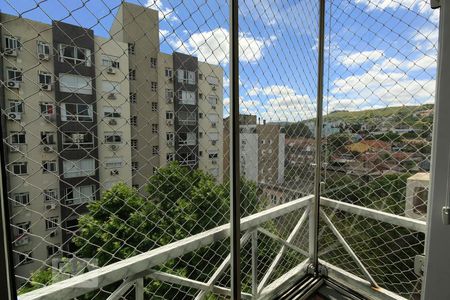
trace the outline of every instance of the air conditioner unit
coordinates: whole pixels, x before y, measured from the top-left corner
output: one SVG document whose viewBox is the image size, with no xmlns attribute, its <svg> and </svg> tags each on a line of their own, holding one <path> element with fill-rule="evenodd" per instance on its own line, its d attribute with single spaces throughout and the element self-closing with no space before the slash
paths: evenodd
<svg viewBox="0 0 450 300">
<path fill-rule="evenodd" d="M 116 72 L 114 68 L 110 67 L 107 69 L 107 73 L 110 74 L 115 74 Z"/>
<path fill-rule="evenodd" d="M 15 49 L 6 48 L 4 52 L 5 55 L 10 56 L 17 56 L 17 50 Z"/>
<path fill-rule="evenodd" d="M 21 246 L 26 245 L 30 242 L 30 238 L 27 236 L 24 235 L 20 237 L 16 237 L 17 240 L 15 242 L 15 246 Z"/>
<path fill-rule="evenodd" d="M 57 236 L 57 232 L 58 231 L 54 230 L 50 233 L 50 237 L 54 237 Z"/>
<path fill-rule="evenodd" d="M 111 93 L 108 95 L 108 99 L 116 99 L 116 94 L 115 93 Z"/>
<path fill-rule="evenodd" d="M 13 120 L 21 120 L 22 116 L 22 114 L 17 112 L 10 112 L 12 113 L 8 113 L 8 119 Z"/>
<path fill-rule="evenodd" d="M 216 145 L 217 141 L 216 140 L 212 140 L 211 143 L 212 145 Z"/>
<path fill-rule="evenodd" d="M 108 123 L 110 125 L 117 125 L 117 121 L 114 119 L 110 119 Z"/>
<path fill-rule="evenodd" d="M 168 97 L 166 100 L 168 101 L 166 102 L 170 104 L 171 103 L 173 103 L 173 98 L 172 97 Z"/>
<path fill-rule="evenodd" d="M 171 126 L 172 124 L 173 126 L 173 120 L 172 119 L 168 119 L 167 121 L 167 125 Z"/>
<path fill-rule="evenodd" d="M 112 145 L 110 145 L 110 149 L 113 151 L 117 151 L 119 148 L 119 146 L 114 144 Z"/>
<path fill-rule="evenodd" d="M 41 60 L 49 60 L 49 56 L 48 54 L 40 53 L 38 55 L 38 59 Z"/>
<path fill-rule="evenodd" d="M 49 153 L 54 152 L 55 150 L 54 146 L 48 145 L 44 145 L 42 149 L 44 152 Z"/>
<path fill-rule="evenodd" d="M 174 146 L 174 140 L 168 140 L 167 143 L 168 146 Z"/>
<path fill-rule="evenodd" d="M 20 83 L 19 82 L 10 80 L 11 81 L 7 81 L 7 87 L 10 88 L 18 89 L 20 87 Z"/>
<path fill-rule="evenodd" d="M 213 92 L 214 91 L 218 89 L 217 88 L 214 84 L 212 87 Z"/>
<path fill-rule="evenodd" d="M 56 209 L 56 204 L 54 203 L 48 203 L 45 205 L 45 209 L 48 210 L 52 210 Z"/>
<path fill-rule="evenodd" d="M 111 170 L 110 175 L 115 176 L 115 175 L 119 175 L 119 171 L 117 170 Z"/>
<path fill-rule="evenodd" d="M 41 84 L 41 90 L 47 91 L 51 91 L 52 89 L 52 85 L 50 84 Z"/>
</svg>

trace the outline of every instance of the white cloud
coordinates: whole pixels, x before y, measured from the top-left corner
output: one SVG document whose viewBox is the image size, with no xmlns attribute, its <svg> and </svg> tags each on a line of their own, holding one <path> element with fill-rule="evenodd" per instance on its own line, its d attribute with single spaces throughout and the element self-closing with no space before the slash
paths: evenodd
<svg viewBox="0 0 450 300">
<path fill-rule="evenodd" d="M 220 27 L 213 30 L 195 33 L 190 36 L 185 42 L 178 39 L 169 39 L 168 41 L 171 46 L 177 51 L 183 52 L 198 56 L 199 60 L 214 64 L 227 64 L 229 61 L 229 33 L 227 29 L 221 28 Z M 250 33 L 239 33 L 240 57 L 240 61 L 250 63 L 255 62 L 262 58 L 264 48 L 272 44 L 274 40 L 274 36 L 267 39 L 253 37 Z"/>
<path fill-rule="evenodd" d="M 173 8 L 169 7 L 162 2 L 162 0 L 147 0 L 146 6 L 152 9 L 154 9 L 159 11 L 159 19 L 166 19 L 173 22 L 178 21 L 179 21 L 179 19 L 176 15 Z"/>
<path fill-rule="evenodd" d="M 378 60 L 383 57 L 384 53 L 380 50 L 368 50 L 370 51 L 355 52 L 348 55 L 343 55 L 338 58 L 339 61 L 347 67 L 356 65 L 359 66 L 363 64 L 368 61 L 373 62 L 377 61 Z"/>
<path fill-rule="evenodd" d="M 284 96 L 291 95 L 295 95 L 295 91 L 291 88 L 283 85 L 270 85 L 272 86 L 267 86 L 263 88 L 257 87 L 251 89 L 246 93 L 250 96 L 267 96 L 274 95 L 278 96 L 279 95 Z"/>
</svg>

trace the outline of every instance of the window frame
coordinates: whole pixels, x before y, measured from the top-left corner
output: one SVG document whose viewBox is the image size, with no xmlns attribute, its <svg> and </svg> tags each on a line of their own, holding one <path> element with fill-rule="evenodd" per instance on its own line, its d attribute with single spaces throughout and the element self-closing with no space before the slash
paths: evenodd
<svg viewBox="0 0 450 300">
<path fill-rule="evenodd" d="M 65 195 L 64 199 L 66 204 L 69 205 L 78 205 L 95 201 L 96 197 L 96 186 L 92 184 L 91 185 L 87 185 L 75 186 L 67 187 L 65 191 Z M 87 194 L 82 192 L 82 188 L 86 188 L 86 189 L 90 188 L 92 193 L 91 194 Z M 71 199 L 68 195 L 72 195 Z M 90 196 L 93 198 L 87 197 L 85 196 Z M 77 196 L 79 197 L 74 197 Z"/>
<path fill-rule="evenodd" d="M 62 103 L 61 106 L 61 121 L 67 122 L 71 121 L 82 122 L 93 122 L 94 119 L 93 108 L 92 104 L 78 103 Z M 67 107 L 69 105 L 74 105 L 76 109 L 76 114 L 68 114 Z M 87 111 L 88 115 L 84 115 L 80 114 L 80 112 L 84 112 Z M 88 109 L 84 109 L 80 110 L 79 108 L 80 106 L 84 106 Z"/>
<path fill-rule="evenodd" d="M 95 159 L 91 158 L 83 158 L 85 159 L 75 160 L 63 160 L 63 169 L 62 176 L 65 178 L 89 177 L 95 175 L 97 169 L 96 166 Z M 91 168 L 89 168 L 83 169 L 81 165 L 83 161 L 85 162 L 89 162 Z M 66 176 L 69 175 L 71 176 Z"/>
<path fill-rule="evenodd" d="M 74 65 L 83 65 L 89 67 L 93 66 L 92 65 L 92 51 L 89 49 L 60 43 L 59 45 L 58 43 L 59 61 L 61 62 L 65 62 Z M 66 56 L 64 52 L 65 48 L 73 48 L 73 51 L 74 57 Z M 84 57 L 85 58 L 80 58 L 78 57 L 79 53 L 83 53 Z"/>
<path fill-rule="evenodd" d="M 28 162 L 13 162 L 11 165 L 11 172 L 15 175 L 27 175 L 28 173 Z M 17 169 L 15 168 L 19 167 L 20 168 L 20 172 L 16 172 Z"/>
</svg>

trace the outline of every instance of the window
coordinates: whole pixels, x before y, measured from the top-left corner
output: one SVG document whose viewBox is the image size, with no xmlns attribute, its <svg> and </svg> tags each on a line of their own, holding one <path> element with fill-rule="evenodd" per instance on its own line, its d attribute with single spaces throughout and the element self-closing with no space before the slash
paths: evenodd
<svg viewBox="0 0 450 300">
<path fill-rule="evenodd" d="M 196 133 L 194 132 L 189 132 L 185 133 L 181 132 L 180 134 L 179 132 L 179 144 L 182 145 L 195 145 L 196 143 Z"/>
<path fill-rule="evenodd" d="M 179 99 L 181 104 L 195 105 L 196 104 L 195 93 L 190 91 L 178 91 L 178 97 Z"/>
<path fill-rule="evenodd" d="M 153 146 L 152 149 L 152 154 L 155 155 L 159 155 L 159 146 Z"/>
<path fill-rule="evenodd" d="M 211 127 L 216 128 L 219 120 L 219 115 L 217 114 L 208 114 L 208 119 L 209 119 L 211 123 Z"/>
<path fill-rule="evenodd" d="M 91 50 L 78 47 L 61 44 L 59 44 L 59 49 L 60 61 L 63 62 L 67 62 L 76 65 L 82 64 L 86 66 L 91 66 Z"/>
<path fill-rule="evenodd" d="M 174 114 L 173 111 L 166 111 L 166 119 L 168 120 L 172 120 L 174 118 Z"/>
<path fill-rule="evenodd" d="M 137 95 L 138 94 L 131 92 L 129 96 L 130 99 L 130 103 L 137 103 Z"/>
<path fill-rule="evenodd" d="M 57 201 L 58 197 L 58 193 L 56 189 L 45 189 L 43 192 L 43 196 L 44 202 L 50 202 Z"/>
<path fill-rule="evenodd" d="M 24 132 L 11 132 L 10 138 L 11 144 L 25 144 L 26 142 L 26 133 Z"/>
<path fill-rule="evenodd" d="M 157 112 L 158 110 L 158 103 L 157 102 L 153 102 L 152 101 L 151 106 L 152 111 Z"/>
<path fill-rule="evenodd" d="M 169 132 L 167 133 L 166 134 L 166 140 L 168 141 L 172 141 L 173 143 L 174 139 L 174 134 L 173 132 Z"/>
<path fill-rule="evenodd" d="M 52 172 L 52 173 L 57 171 L 57 168 L 56 161 L 52 160 L 53 161 L 43 161 L 42 164 L 43 173 L 48 173 Z"/>
<path fill-rule="evenodd" d="M 199 155 L 200 157 L 203 156 L 203 151 L 199 151 Z"/>
<path fill-rule="evenodd" d="M 203 132 L 199 132 L 199 138 L 202 138 L 203 136 Z"/>
<path fill-rule="evenodd" d="M 195 166 L 195 165 L 197 161 L 196 155 L 192 153 L 181 153 L 179 154 L 180 158 L 180 164 L 186 166 Z"/>
<path fill-rule="evenodd" d="M 57 217 L 50 217 L 50 218 L 45 220 L 46 231 L 47 230 L 49 230 L 54 229 L 58 227 L 59 218 Z"/>
<path fill-rule="evenodd" d="M 170 78 L 174 75 L 173 74 L 172 68 L 165 68 L 165 76 Z"/>
<path fill-rule="evenodd" d="M 138 162 L 131 162 L 131 166 L 132 172 L 133 174 L 137 172 L 139 167 L 138 166 Z"/>
<path fill-rule="evenodd" d="M 200 112 L 199 115 L 199 119 L 202 119 L 203 117 L 203 113 Z"/>
<path fill-rule="evenodd" d="M 196 113 L 194 112 L 181 111 L 177 113 L 178 119 L 178 121 L 180 125 L 195 125 L 197 121 L 196 118 Z"/>
<path fill-rule="evenodd" d="M 12 195 L 13 200 L 14 198 L 14 203 L 16 206 L 23 205 L 29 205 L 30 203 L 29 193 L 27 192 L 23 192 L 19 193 L 16 193 Z"/>
<path fill-rule="evenodd" d="M 121 116 L 121 112 L 120 108 L 112 107 L 104 107 L 104 117 L 107 118 L 120 118 Z"/>
<path fill-rule="evenodd" d="M 82 177 L 87 176 L 91 176 L 95 175 L 95 160 L 91 158 L 87 158 L 89 159 L 71 160 L 64 160 L 63 163 L 63 176 L 66 178 Z"/>
<path fill-rule="evenodd" d="M 218 151 L 210 150 L 212 151 L 208 151 L 208 155 L 209 159 L 217 159 L 218 157 Z"/>
<path fill-rule="evenodd" d="M 191 71 L 179 69 L 177 71 L 178 82 L 180 83 L 189 84 L 193 85 L 196 84 L 196 75 L 194 71 Z"/>
<path fill-rule="evenodd" d="M 55 113 L 55 108 L 53 103 L 43 102 L 45 103 L 40 103 L 40 111 L 42 115 L 42 116 L 47 117 L 53 116 Z"/>
<path fill-rule="evenodd" d="M 117 57 L 103 54 L 102 57 L 102 65 L 108 68 L 119 68 L 119 58 Z"/>
<path fill-rule="evenodd" d="M 157 59 L 152 57 L 150 59 L 150 68 L 157 68 Z"/>
<path fill-rule="evenodd" d="M 152 133 L 158 133 L 158 124 L 152 124 Z"/>
<path fill-rule="evenodd" d="M 50 73 L 42 71 L 39 71 L 38 75 L 39 77 L 39 84 L 44 85 L 50 85 L 52 82 L 52 75 Z"/>
<path fill-rule="evenodd" d="M 59 253 L 60 249 L 59 246 L 55 245 L 49 245 L 51 246 L 46 246 L 47 252 L 47 257 L 49 258 Z"/>
<path fill-rule="evenodd" d="M 88 132 L 66 132 L 62 133 L 62 144 L 64 149 L 88 149 L 93 148 L 94 144 L 94 141 L 92 133 Z"/>
<path fill-rule="evenodd" d="M 123 160 L 122 157 L 113 157 L 109 158 L 106 158 L 105 161 L 105 168 L 109 169 L 113 169 L 122 168 L 123 164 Z"/>
<path fill-rule="evenodd" d="M 122 133 L 120 132 L 105 132 L 104 141 L 105 144 L 121 144 L 122 142 Z"/>
<path fill-rule="evenodd" d="M 80 204 L 90 202 L 94 200 L 95 200 L 95 185 L 85 185 L 87 186 L 70 187 L 66 189 L 66 195 L 65 200 L 66 204 Z"/>
<path fill-rule="evenodd" d="M 38 55 L 50 55 L 50 45 L 47 43 L 42 41 L 38 41 L 37 46 L 37 51 Z"/>
<path fill-rule="evenodd" d="M 140 188 L 139 184 L 133 184 L 132 187 L 137 190 L 139 190 L 139 186 Z"/>
<path fill-rule="evenodd" d="M 22 253 L 20 252 L 16 254 L 17 256 L 17 265 L 21 266 L 24 265 L 28 264 L 33 262 L 32 255 L 32 251 L 30 251 L 26 253 Z"/>
<path fill-rule="evenodd" d="M 170 102 L 173 101 L 174 95 L 174 93 L 172 89 L 166 89 L 165 93 L 166 99 L 166 101 Z"/>
<path fill-rule="evenodd" d="M 76 219 L 72 219 L 65 221 L 66 225 L 65 227 L 70 230 L 72 231 L 76 231 L 78 228 L 78 219 L 74 218 Z M 73 203 L 69 201 L 69 204 Z"/>
<path fill-rule="evenodd" d="M 212 106 L 214 107 L 215 106 L 218 104 L 218 97 L 214 95 L 209 95 L 208 97 L 208 101 L 211 105 Z"/>
<path fill-rule="evenodd" d="M 128 54 L 133 55 L 135 54 L 135 44 L 133 43 L 128 43 Z"/>
<path fill-rule="evenodd" d="M 199 99 L 203 99 L 203 93 L 199 93 Z"/>
<path fill-rule="evenodd" d="M 22 46 L 20 42 L 18 37 L 10 36 L 5 36 L 5 50 L 20 50 L 21 46 Z"/>
<path fill-rule="evenodd" d="M 130 125 L 133 126 L 137 126 L 137 116 L 131 116 L 130 119 Z"/>
<path fill-rule="evenodd" d="M 12 173 L 16 175 L 21 175 L 26 174 L 28 173 L 27 166 L 27 162 L 14 162 L 16 163 L 12 163 L 11 168 Z"/>
<path fill-rule="evenodd" d="M 91 78 L 86 76 L 82 76 L 73 74 L 59 73 L 59 79 L 60 91 L 63 92 L 72 93 L 85 94 L 92 95 L 92 85 Z"/>
<path fill-rule="evenodd" d="M 168 162 L 175 161 L 175 154 L 173 153 L 167 153 L 166 155 L 166 159 Z"/>
<path fill-rule="evenodd" d="M 132 149 L 137 150 L 138 148 L 138 140 L 136 139 L 131 139 L 131 143 L 130 141 Z"/>
<path fill-rule="evenodd" d="M 203 74 L 201 73 L 198 74 L 199 80 L 203 80 Z"/>
<path fill-rule="evenodd" d="M 92 105 L 84 104 L 76 104 L 65 103 L 61 104 L 61 120 L 64 121 L 73 121 L 88 122 L 92 122 L 93 120 L 93 112 Z"/>
<path fill-rule="evenodd" d="M 158 171 L 158 167 L 154 166 L 152 168 L 152 173 L 154 174 Z"/>
<path fill-rule="evenodd" d="M 15 113 L 23 113 L 24 111 L 24 106 L 23 101 L 17 100 L 10 100 L 9 103 L 9 107 L 7 110 L 8 112 Z"/>
<path fill-rule="evenodd" d="M 129 69 L 129 80 L 136 80 L 136 70 L 132 69 Z"/>
<path fill-rule="evenodd" d="M 21 222 L 23 223 L 19 223 L 15 224 L 13 229 L 15 238 L 23 237 L 25 235 L 30 232 L 31 222 Z"/>
<path fill-rule="evenodd" d="M 7 81 L 20 82 L 22 82 L 22 71 L 15 68 L 7 68 Z"/>
<path fill-rule="evenodd" d="M 119 82 L 109 81 L 104 80 L 103 82 L 102 80 L 102 90 L 104 94 L 116 94 L 120 93 L 120 84 Z"/>
<path fill-rule="evenodd" d="M 157 82 L 151 82 L 151 91 L 156 92 L 157 92 L 158 87 Z"/>
</svg>

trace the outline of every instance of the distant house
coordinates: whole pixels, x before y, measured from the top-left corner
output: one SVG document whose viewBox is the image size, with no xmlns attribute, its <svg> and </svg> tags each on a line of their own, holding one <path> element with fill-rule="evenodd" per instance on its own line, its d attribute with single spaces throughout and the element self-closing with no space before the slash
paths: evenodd
<svg viewBox="0 0 450 300">
<path fill-rule="evenodd" d="M 388 151 L 392 148 L 390 143 L 379 140 L 362 140 L 359 142 L 355 143 L 345 146 L 346 150 L 352 152 L 363 153 L 371 151 L 372 152 L 383 150 Z"/>
</svg>

